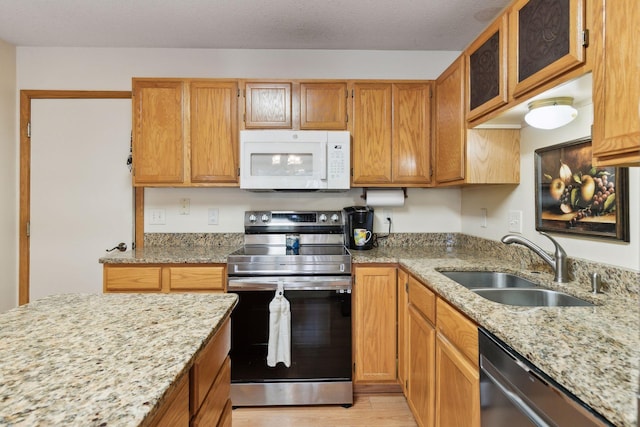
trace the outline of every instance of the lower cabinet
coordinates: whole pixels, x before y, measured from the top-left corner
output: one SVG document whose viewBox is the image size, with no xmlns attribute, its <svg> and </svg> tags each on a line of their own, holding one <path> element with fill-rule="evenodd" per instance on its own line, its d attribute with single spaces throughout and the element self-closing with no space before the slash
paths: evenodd
<svg viewBox="0 0 640 427">
<path fill-rule="evenodd" d="M 159 292 L 163 293 L 176 292 L 224 292 L 226 281 L 226 264 L 108 264 L 103 265 L 103 293 L 122 292 Z"/>
<path fill-rule="evenodd" d="M 408 318 L 403 335 L 408 342 L 406 379 L 407 385 L 405 395 L 417 423 L 422 427 L 438 426 L 443 427 L 457 426 L 472 427 L 480 427 L 480 402 L 477 325 L 414 277 L 409 275 L 407 281 L 408 299 Z"/>
<path fill-rule="evenodd" d="M 396 300 L 396 267 L 381 267 L 355 266 L 355 281 L 353 288 L 352 307 L 353 335 L 354 383 L 390 383 L 397 384 L 396 359 Z"/>
<path fill-rule="evenodd" d="M 230 375 L 230 361 L 229 354 L 231 338 L 230 320 L 228 318 L 212 339 L 200 353 L 189 372 L 183 375 L 177 385 L 164 402 L 152 420 L 150 425 L 154 427 L 202 426 L 213 427 L 231 426 Z"/>
</svg>

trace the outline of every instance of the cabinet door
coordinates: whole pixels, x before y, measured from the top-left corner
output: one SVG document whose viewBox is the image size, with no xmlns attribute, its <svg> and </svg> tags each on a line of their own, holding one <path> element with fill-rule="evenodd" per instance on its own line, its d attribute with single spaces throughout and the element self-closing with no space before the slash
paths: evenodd
<svg viewBox="0 0 640 427">
<path fill-rule="evenodd" d="M 396 382 L 396 267 L 358 267 L 355 272 L 354 299 L 354 341 L 355 365 L 354 382 Z"/>
<path fill-rule="evenodd" d="M 445 338 L 438 333 L 436 339 L 436 388 L 435 392 L 436 396 L 435 425 L 439 427 L 461 426 L 470 427 L 480 427 L 480 394 L 479 371 L 478 367 L 473 365 Z"/>
<path fill-rule="evenodd" d="M 300 129 L 337 130 L 345 130 L 347 127 L 347 88 L 345 82 L 337 82 L 333 83 L 325 82 L 312 83 L 306 82 L 300 82 Z"/>
<path fill-rule="evenodd" d="M 238 88 L 236 82 L 194 81 L 190 82 L 190 121 L 191 183 L 238 183 L 238 139 L 237 110 Z"/>
<path fill-rule="evenodd" d="M 640 166 L 640 55 L 637 44 L 640 39 L 640 3 L 636 0 L 598 0 L 603 5 L 604 37 L 598 37 L 594 44 L 596 58 L 594 63 L 593 84 L 594 89 L 593 96 L 594 115 L 592 147 L 598 165 L 607 166 Z"/>
<path fill-rule="evenodd" d="M 510 17 L 510 54 L 513 94 L 517 97 L 558 76 L 582 64 L 584 60 L 583 36 L 585 17 L 584 0 L 551 1 L 547 0 L 517 0 L 512 7 Z"/>
<path fill-rule="evenodd" d="M 400 184 L 426 184 L 430 182 L 430 154 L 431 150 L 430 141 L 431 129 L 430 125 L 431 115 L 431 84 L 427 83 L 407 84 L 393 84 L 392 97 L 393 101 L 392 164 L 392 182 Z"/>
<path fill-rule="evenodd" d="M 248 82 L 245 86 L 245 128 L 249 129 L 258 128 L 269 128 L 292 129 L 291 102 L 292 83 L 272 83 Z"/>
<path fill-rule="evenodd" d="M 434 419 L 435 399 L 435 328 L 410 304 L 409 309 L 409 321 L 410 343 L 408 400 L 410 406 L 419 425 L 423 427 L 433 426 Z"/>
<path fill-rule="evenodd" d="M 184 182 L 185 152 L 185 146 L 186 140 L 184 122 L 186 117 L 184 101 L 184 82 L 180 80 L 144 80 L 134 79 L 132 96 L 133 114 L 133 179 L 134 185 L 162 184 L 179 184 Z"/>
<path fill-rule="evenodd" d="M 465 176 L 465 138 L 466 128 L 464 118 L 464 57 L 460 56 L 436 81 L 436 112 L 435 157 L 434 161 L 435 167 L 435 180 L 439 183 L 449 183 L 463 180 Z"/>
<path fill-rule="evenodd" d="M 408 372 L 409 344 L 409 313 L 408 308 L 409 304 L 408 287 L 408 283 L 409 277 L 408 273 L 401 269 L 398 269 L 397 274 L 397 340 L 398 380 L 406 397 L 407 395 Z"/>
<path fill-rule="evenodd" d="M 353 157 L 353 165 L 352 184 L 359 185 L 388 184 L 392 182 L 391 167 L 392 109 L 392 85 L 385 83 L 355 83 L 354 88 L 354 101 L 353 114 L 354 118 L 353 131 L 353 145 L 352 149 Z"/>
<path fill-rule="evenodd" d="M 466 114 L 469 121 L 477 118 L 507 103 L 507 31 L 508 15 L 505 13 L 495 21 L 471 44 L 465 53 L 466 65 L 467 104 Z"/>
<path fill-rule="evenodd" d="M 116 266 L 105 264 L 103 267 L 103 290 L 105 293 L 118 292 L 162 292 L 161 275 L 161 267 L 157 266 L 135 266 L 129 267 L 120 265 Z"/>
<path fill-rule="evenodd" d="M 168 287 L 169 291 L 224 291 L 224 287 L 226 278 L 226 266 L 189 267 L 177 266 L 168 266 Z"/>
</svg>

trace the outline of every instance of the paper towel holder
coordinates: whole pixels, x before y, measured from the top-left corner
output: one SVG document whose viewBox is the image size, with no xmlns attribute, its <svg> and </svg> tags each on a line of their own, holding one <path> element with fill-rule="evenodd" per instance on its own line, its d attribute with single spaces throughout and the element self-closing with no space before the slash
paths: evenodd
<svg viewBox="0 0 640 427">
<path fill-rule="evenodd" d="M 360 197 L 366 201 L 367 191 L 368 189 L 383 190 L 392 190 L 397 188 L 387 187 L 380 187 L 372 188 L 364 187 L 363 190 L 362 194 Z M 403 187 L 399 188 L 403 191 L 404 197 L 405 199 L 408 198 L 407 192 L 407 188 L 405 187 Z"/>
</svg>

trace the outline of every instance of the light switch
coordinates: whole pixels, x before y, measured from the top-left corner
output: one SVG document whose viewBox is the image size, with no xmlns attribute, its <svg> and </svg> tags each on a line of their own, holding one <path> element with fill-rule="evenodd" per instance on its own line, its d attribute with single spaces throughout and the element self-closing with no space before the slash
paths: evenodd
<svg viewBox="0 0 640 427">
<path fill-rule="evenodd" d="M 487 228 L 487 208 L 481 208 L 481 213 L 480 226 L 483 228 Z"/>
<path fill-rule="evenodd" d="M 211 225 L 218 225 L 219 209 L 217 208 L 209 208 L 208 211 L 208 224 Z"/>
<path fill-rule="evenodd" d="M 508 232 L 522 233 L 522 211 L 509 211 L 508 216 Z"/>
</svg>

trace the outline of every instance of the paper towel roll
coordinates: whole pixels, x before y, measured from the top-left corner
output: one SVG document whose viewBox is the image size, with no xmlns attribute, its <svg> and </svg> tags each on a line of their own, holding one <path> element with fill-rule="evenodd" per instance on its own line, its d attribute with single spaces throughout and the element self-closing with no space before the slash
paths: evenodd
<svg viewBox="0 0 640 427">
<path fill-rule="evenodd" d="M 373 207 L 379 206 L 386 207 L 397 207 L 404 206 L 405 199 L 403 189 L 378 189 L 376 190 L 367 190 L 366 197 L 366 205 Z"/>
</svg>

